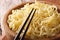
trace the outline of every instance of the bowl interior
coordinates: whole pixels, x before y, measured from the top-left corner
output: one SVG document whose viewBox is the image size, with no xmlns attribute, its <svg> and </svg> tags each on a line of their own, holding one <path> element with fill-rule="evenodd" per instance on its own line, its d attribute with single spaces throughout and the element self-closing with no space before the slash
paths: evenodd
<svg viewBox="0 0 60 40">
<path fill-rule="evenodd" d="M 24 7 L 24 5 L 27 3 L 24 3 L 20 4 L 16 6 L 11 9 L 8 10 L 4 17 L 3 22 L 3 23 L 6 33 L 8 33 L 8 35 L 10 35 L 14 37 L 16 34 L 16 33 L 11 30 L 10 29 L 8 26 L 7 20 L 9 15 L 13 12 L 11 11 L 17 9 Z M 60 12 L 60 9 L 58 7 L 58 12 Z M 33 2 L 28 2 L 31 4 Z"/>
</svg>

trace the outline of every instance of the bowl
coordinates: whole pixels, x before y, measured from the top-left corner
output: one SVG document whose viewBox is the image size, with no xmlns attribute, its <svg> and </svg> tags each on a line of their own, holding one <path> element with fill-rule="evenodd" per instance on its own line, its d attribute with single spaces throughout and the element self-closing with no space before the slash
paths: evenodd
<svg viewBox="0 0 60 40">
<path fill-rule="evenodd" d="M 17 9 L 24 7 L 25 4 L 30 3 L 30 4 L 34 2 L 25 2 L 23 3 L 22 3 L 18 5 L 17 5 L 14 7 L 8 10 L 5 15 L 3 19 L 3 24 L 2 24 L 5 31 L 6 35 L 9 40 L 13 40 L 16 35 L 16 33 L 11 30 L 10 29 L 8 26 L 7 20 L 9 15 L 13 12 L 11 11 Z M 59 34 L 57 35 L 55 36 L 57 37 L 49 38 L 45 38 L 41 40 L 46 40 L 44 39 L 49 40 L 55 39 L 60 37 L 60 34 Z M 41 2 L 49 4 L 54 4 L 54 3 L 43 1 L 39 1 Z M 60 13 L 58 5 L 57 8 L 58 6 L 58 10 Z M 24 39 L 27 40 L 29 39 Z"/>
</svg>

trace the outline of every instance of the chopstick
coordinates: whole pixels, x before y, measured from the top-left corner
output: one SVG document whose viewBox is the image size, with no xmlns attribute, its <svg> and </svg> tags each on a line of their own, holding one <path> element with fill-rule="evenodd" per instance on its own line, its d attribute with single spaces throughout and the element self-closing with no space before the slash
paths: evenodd
<svg viewBox="0 0 60 40">
<path fill-rule="evenodd" d="M 32 19 L 36 10 L 36 8 L 34 11 L 34 7 L 29 14 L 27 18 L 22 27 L 19 31 L 19 33 L 15 36 L 14 40 L 23 40 L 26 33 L 28 29 Z M 21 33 L 23 30 L 25 26 L 29 19 L 30 18 L 30 20 L 26 28 L 26 29 L 23 34 L 22 37 L 20 37 Z M 32 12 L 33 12 L 33 13 L 32 14 Z M 30 16 L 31 16 L 32 17 L 30 17 Z"/>
</svg>

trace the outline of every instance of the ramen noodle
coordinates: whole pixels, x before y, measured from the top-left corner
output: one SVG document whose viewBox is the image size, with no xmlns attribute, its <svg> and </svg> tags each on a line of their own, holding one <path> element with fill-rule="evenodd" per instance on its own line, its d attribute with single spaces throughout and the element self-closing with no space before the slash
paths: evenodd
<svg viewBox="0 0 60 40">
<path fill-rule="evenodd" d="M 32 8 L 36 9 L 36 11 L 33 18 L 31 23 L 30 24 L 29 28 L 27 32 L 26 37 L 28 37 L 32 39 L 34 39 L 38 37 L 42 37 L 46 36 L 50 37 L 48 36 L 53 36 L 60 32 L 60 15 L 57 10 L 57 7 L 53 5 L 46 4 L 44 3 L 36 2 L 31 4 L 27 3 L 28 4 L 24 5 L 24 7 L 19 9 L 13 10 L 12 11 L 12 15 L 11 13 L 8 17 L 7 23 L 8 21 L 9 27 L 10 29 L 15 32 L 18 33 L 18 31 L 20 28 L 23 22 L 25 21 L 29 14 L 32 9 Z"/>
</svg>

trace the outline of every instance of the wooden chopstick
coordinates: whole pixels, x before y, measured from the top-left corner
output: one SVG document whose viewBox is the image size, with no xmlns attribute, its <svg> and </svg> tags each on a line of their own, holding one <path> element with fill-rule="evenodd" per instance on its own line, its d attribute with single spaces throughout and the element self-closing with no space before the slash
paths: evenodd
<svg viewBox="0 0 60 40">
<path fill-rule="evenodd" d="M 14 39 L 15 40 L 23 40 L 24 37 L 29 27 L 29 25 L 33 17 L 36 10 L 34 12 L 32 11 L 35 9 L 33 8 L 29 14 L 29 15 L 24 23 L 22 27 L 19 31 L 19 32 Z M 32 12 L 34 13 L 33 14 L 29 23 L 22 37 L 21 38 L 19 37 L 24 28 L 24 27 L 26 24 L 29 18 L 32 13 Z"/>
</svg>

